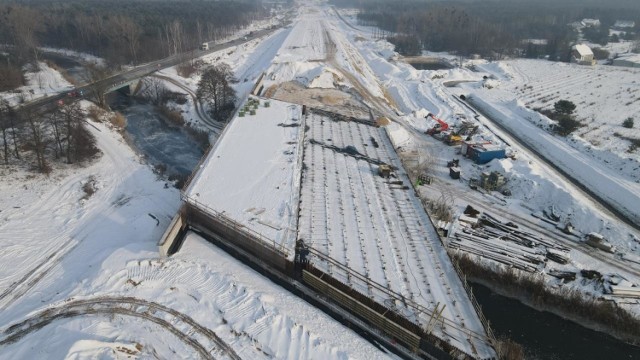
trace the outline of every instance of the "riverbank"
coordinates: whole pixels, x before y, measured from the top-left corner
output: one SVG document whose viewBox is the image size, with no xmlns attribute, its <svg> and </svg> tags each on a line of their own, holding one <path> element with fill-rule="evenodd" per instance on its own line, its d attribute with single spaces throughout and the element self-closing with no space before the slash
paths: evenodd
<svg viewBox="0 0 640 360">
<path fill-rule="evenodd" d="M 640 356 L 640 319 L 635 318 L 632 314 L 618 307 L 614 303 L 587 297 L 579 292 L 562 288 L 552 289 L 547 286 L 541 278 L 522 274 L 514 270 L 506 270 L 500 267 L 489 267 L 479 263 L 469 256 L 452 253 L 452 258 L 457 261 L 462 271 L 470 282 L 479 284 L 488 288 L 502 296 L 517 300 L 523 304 L 538 311 L 548 312 L 575 323 L 583 327 L 609 335 L 627 344 L 633 345 L 637 352 L 636 356 Z"/>
</svg>

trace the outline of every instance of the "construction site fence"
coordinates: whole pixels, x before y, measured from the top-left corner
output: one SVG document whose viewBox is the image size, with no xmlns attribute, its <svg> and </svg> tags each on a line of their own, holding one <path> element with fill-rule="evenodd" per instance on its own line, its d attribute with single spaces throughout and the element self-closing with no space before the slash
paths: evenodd
<svg viewBox="0 0 640 360">
<path fill-rule="evenodd" d="M 479 304 L 476 299 L 472 289 L 468 283 L 464 274 L 460 268 L 457 261 L 452 257 L 450 256 L 453 266 L 456 272 L 460 278 L 467 294 L 483 325 L 489 339 L 491 340 L 494 347 L 497 351 L 497 341 L 494 333 Z"/>
</svg>

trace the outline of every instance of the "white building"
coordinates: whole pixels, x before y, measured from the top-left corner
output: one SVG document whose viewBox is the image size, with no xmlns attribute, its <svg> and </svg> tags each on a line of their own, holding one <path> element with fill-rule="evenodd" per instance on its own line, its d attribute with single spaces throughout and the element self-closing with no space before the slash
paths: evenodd
<svg viewBox="0 0 640 360">
<path fill-rule="evenodd" d="M 595 65 L 594 55 L 591 49 L 587 45 L 581 44 L 577 44 L 572 47 L 571 56 L 571 62 L 577 63 L 583 65 Z"/>
<path fill-rule="evenodd" d="M 614 25 L 613 28 L 623 30 L 631 29 L 635 27 L 635 23 L 634 21 L 622 20 L 617 20 Z"/>
<path fill-rule="evenodd" d="M 587 27 L 598 27 L 601 25 L 599 19 L 590 19 L 586 18 L 581 21 L 582 26 Z"/>
</svg>

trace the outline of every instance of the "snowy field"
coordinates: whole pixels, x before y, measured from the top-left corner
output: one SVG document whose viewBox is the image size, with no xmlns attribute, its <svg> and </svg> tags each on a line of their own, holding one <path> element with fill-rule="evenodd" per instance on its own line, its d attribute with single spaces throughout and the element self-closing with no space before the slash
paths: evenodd
<svg viewBox="0 0 640 360">
<path fill-rule="evenodd" d="M 105 358 L 160 358 L 191 359 L 198 356 L 226 359 L 378 359 L 388 358 L 385 354 L 320 311 L 266 279 L 198 236 L 189 233 L 179 254 L 169 259 L 134 259 L 124 262 L 121 267 L 105 268 L 95 279 L 89 279 L 67 300 L 54 302 L 24 316 L 25 323 L 19 329 L 27 332 L 26 336 L 4 347 L 0 353 L 0 359 L 32 358 L 37 357 L 86 359 Z M 58 313 L 65 316 L 39 329 L 37 325 Z"/>
<path fill-rule="evenodd" d="M 539 109 L 552 110 L 554 102 L 564 99 L 576 103 L 576 117 L 586 125 L 576 131 L 577 135 L 593 145 L 594 151 L 611 152 L 622 158 L 632 158 L 636 164 L 640 163 L 640 151 L 628 151 L 630 142 L 621 137 L 640 139 L 640 125 L 636 125 L 632 130 L 622 126 L 623 121 L 629 117 L 636 117 L 640 106 L 640 69 L 597 65 L 592 67 L 571 64 L 532 60 L 517 60 L 502 63 L 501 69 L 507 80 L 499 83 L 498 88 L 512 94 L 529 109 Z M 640 171 L 636 168 L 636 175 L 640 180 Z M 546 124 L 538 120 L 542 126 Z"/>
</svg>

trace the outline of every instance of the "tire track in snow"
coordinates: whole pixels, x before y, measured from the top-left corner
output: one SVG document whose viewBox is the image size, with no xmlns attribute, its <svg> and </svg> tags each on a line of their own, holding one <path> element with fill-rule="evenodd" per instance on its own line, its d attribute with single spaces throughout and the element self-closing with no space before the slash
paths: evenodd
<svg viewBox="0 0 640 360">
<path fill-rule="evenodd" d="M 82 206 L 74 210 L 78 215 L 74 222 L 65 222 L 62 229 L 54 229 L 62 232 L 52 239 L 47 240 L 56 250 L 44 255 L 42 260 L 28 270 L 19 280 L 14 282 L 0 294 L 0 310 L 4 311 L 10 306 L 26 294 L 44 278 L 70 253 L 79 246 L 90 233 L 93 228 L 98 227 L 107 219 L 108 215 L 114 212 L 118 206 L 117 202 L 111 201 L 116 190 L 123 182 L 124 178 L 118 175 L 111 186 L 98 193 L 98 198 L 91 198 L 92 203 L 98 202 L 99 206 L 88 211 L 79 212 Z M 80 180 L 87 177 L 87 173 L 80 173 L 65 179 L 64 183 L 54 190 L 42 200 L 30 207 L 37 209 L 36 214 L 29 219 L 40 218 L 46 219 L 52 210 L 47 204 L 60 204 L 64 206 L 68 205 L 71 197 L 76 193 L 72 190 Z M 112 174 L 128 174 L 133 167 L 122 157 L 126 157 L 101 143 L 101 137 L 96 137 L 98 141 L 98 147 L 103 151 L 103 156 L 108 162 L 105 171 Z M 97 222 L 89 221 L 97 214 L 102 214 L 101 220 Z M 56 240 L 68 237 L 62 244 L 58 245 Z M 128 164 L 125 168 L 121 164 Z M 76 235 L 71 235 L 74 230 Z"/>
<path fill-rule="evenodd" d="M 53 307 L 48 307 L 17 323 L 10 325 L 1 332 L 3 336 L 0 340 L 0 347 L 18 341 L 25 336 L 42 328 L 59 319 L 91 315 L 98 315 L 109 316 L 116 314 L 138 318 L 152 322 L 171 332 L 182 341 L 198 352 L 203 359 L 215 359 L 211 352 L 220 352 L 227 357 L 234 360 L 241 359 L 233 349 L 221 339 L 211 330 L 199 324 L 190 317 L 175 310 L 157 303 L 130 297 L 100 297 L 91 299 L 67 301 Z M 211 345 L 216 345 L 212 349 Z"/>
<path fill-rule="evenodd" d="M 3 311 L 29 291 L 34 286 L 58 264 L 61 262 L 65 255 L 73 250 L 79 243 L 77 241 L 74 245 L 74 239 L 71 238 L 65 242 L 59 250 L 55 251 L 47 256 L 44 261 L 38 264 L 28 272 L 19 280 L 13 283 L 0 294 L 0 311 Z"/>
</svg>

